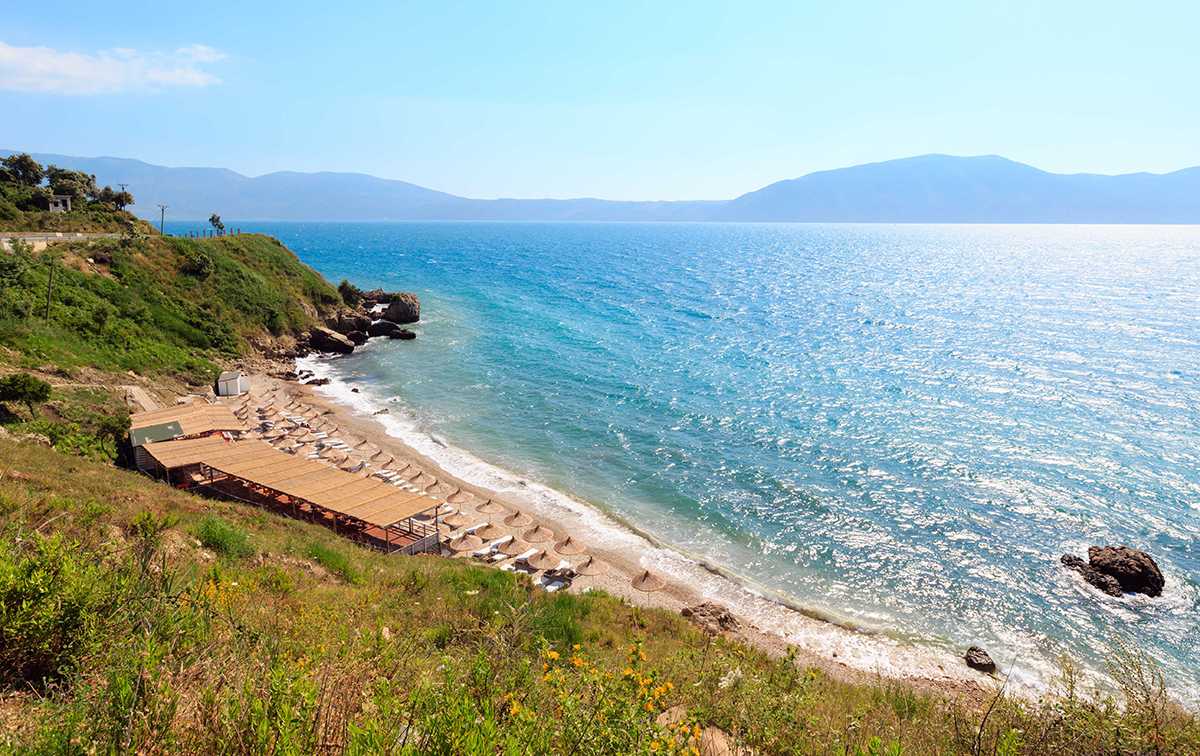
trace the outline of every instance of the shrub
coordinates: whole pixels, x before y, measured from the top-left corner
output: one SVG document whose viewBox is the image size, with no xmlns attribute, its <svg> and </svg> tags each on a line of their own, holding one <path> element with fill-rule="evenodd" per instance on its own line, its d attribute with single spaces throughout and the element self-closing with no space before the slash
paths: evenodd
<svg viewBox="0 0 1200 756">
<path fill-rule="evenodd" d="M 10 534 L 0 540 L 0 684 L 13 687 L 37 686 L 62 677 L 73 667 L 80 653 L 92 640 L 100 621 L 100 609 L 106 604 L 109 591 L 94 563 L 80 559 L 78 549 L 57 537 L 45 538 L 34 535 L 30 545 L 22 549 Z"/>
<path fill-rule="evenodd" d="M 206 547 L 223 556 L 231 558 L 238 558 L 252 555 L 254 550 L 250 543 L 249 535 L 245 531 L 233 524 L 215 515 L 206 515 L 197 526 L 195 532 L 197 539 Z"/>
</svg>

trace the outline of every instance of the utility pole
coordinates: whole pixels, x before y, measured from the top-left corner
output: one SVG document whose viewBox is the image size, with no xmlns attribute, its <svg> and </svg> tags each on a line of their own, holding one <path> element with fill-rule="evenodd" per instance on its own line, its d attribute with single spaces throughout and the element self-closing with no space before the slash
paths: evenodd
<svg viewBox="0 0 1200 756">
<path fill-rule="evenodd" d="M 168 207 L 167 205 L 163 204 L 157 204 L 160 209 L 160 236 L 164 235 L 164 231 L 165 211 Z"/>
<path fill-rule="evenodd" d="M 122 192 L 126 191 L 128 184 L 124 183 L 119 183 L 118 186 L 120 187 Z"/>
<path fill-rule="evenodd" d="M 48 278 L 46 302 L 44 318 L 47 322 L 50 317 L 50 312 L 52 292 L 54 274 L 55 270 L 55 261 L 53 255 L 47 254 L 46 258 L 48 266 Z"/>
</svg>

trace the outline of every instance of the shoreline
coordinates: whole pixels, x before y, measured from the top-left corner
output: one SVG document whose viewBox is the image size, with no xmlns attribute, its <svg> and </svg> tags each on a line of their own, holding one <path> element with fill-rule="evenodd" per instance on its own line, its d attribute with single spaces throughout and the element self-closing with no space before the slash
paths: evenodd
<svg viewBox="0 0 1200 756">
<path fill-rule="evenodd" d="M 954 694 L 976 702 L 984 700 L 1002 680 L 970 669 L 959 655 L 938 646 L 913 643 L 867 628 L 854 627 L 791 602 L 715 565 L 696 559 L 592 504 L 506 471 L 416 429 L 403 427 L 404 421 L 390 413 L 377 413 L 395 402 L 352 391 L 334 375 L 336 359 L 313 355 L 290 362 L 269 361 L 266 365 L 247 366 L 254 399 L 275 390 L 326 412 L 344 434 L 367 441 L 394 456 L 398 463 L 412 463 L 453 487 L 472 493 L 476 500 L 460 509 L 470 517 L 491 521 L 508 535 L 525 529 L 505 526 L 503 515 L 476 515 L 474 506 L 490 497 L 510 510 L 518 509 L 554 532 L 553 542 L 536 544 L 544 548 L 571 534 L 603 565 L 600 576 L 577 576 L 567 590 L 576 594 L 597 588 L 637 606 L 660 608 L 674 613 L 707 602 L 724 607 L 738 619 L 739 629 L 724 633 L 776 657 L 792 652 L 800 662 L 839 679 L 853 681 L 892 679 L 926 690 Z M 313 386 L 274 377 L 270 373 L 306 369 L 331 380 L 327 386 Z M 632 588 L 632 578 L 647 568 L 666 582 L 664 589 L 649 594 Z"/>
</svg>

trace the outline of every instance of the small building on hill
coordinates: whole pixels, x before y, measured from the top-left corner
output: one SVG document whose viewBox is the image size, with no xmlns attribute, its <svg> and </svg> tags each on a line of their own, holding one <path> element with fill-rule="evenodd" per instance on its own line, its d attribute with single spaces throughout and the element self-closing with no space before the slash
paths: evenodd
<svg viewBox="0 0 1200 756">
<path fill-rule="evenodd" d="M 219 396 L 238 396 L 248 392 L 250 388 L 248 379 L 245 375 L 238 371 L 224 371 L 219 376 L 216 387 L 216 394 Z"/>
<path fill-rule="evenodd" d="M 71 197 L 68 195 L 52 195 L 49 200 L 49 213 L 69 213 L 71 210 Z"/>
</svg>

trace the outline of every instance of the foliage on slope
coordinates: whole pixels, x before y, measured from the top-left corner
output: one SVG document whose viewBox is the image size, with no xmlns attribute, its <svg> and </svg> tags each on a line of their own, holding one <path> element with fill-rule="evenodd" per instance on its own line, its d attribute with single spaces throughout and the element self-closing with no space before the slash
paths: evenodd
<svg viewBox="0 0 1200 756">
<path fill-rule="evenodd" d="M 215 378 L 216 361 L 247 352 L 251 341 L 297 333 L 312 323 L 321 309 L 341 301 L 337 291 L 274 239 L 259 235 L 243 235 L 204 240 L 131 236 L 53 246 L 38 254 L 21 245 L 12 254 L 0 254 L 0 344 L 19 352 L 26 366 L 52 365 L 68 369 L 86 366 L 104 370 L 173 375 L 193 384 L 204 384 Z"/>
<path fill-rule="evenodd" d="M 1091 753 L 1194 752 L 1200 742 L 1196 722 L 1168 706 L 1143 659 L 1126 669 L 1124 706 L 1088 703 L 1071 691 L 1035 706 L 1001 698 L 988 711 L 891 683 L 849 684 L 722 639 L 709 639 L 675 615 L 633 608 L 603 594 L 549 595 L 533 589 L 525 578 L 445 559 L 390 557 L 353 546 L 321 528 L 236 504 L 204 500 L 123 471 L 37 447 L 0 441 L 0 726 L 0 748 L 23 752 L 526 753 L 691 752 L 718 729 L 760 753 Z"/>
</svg>

